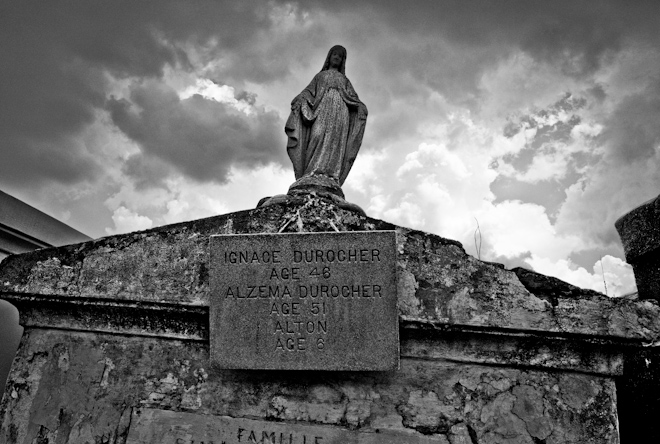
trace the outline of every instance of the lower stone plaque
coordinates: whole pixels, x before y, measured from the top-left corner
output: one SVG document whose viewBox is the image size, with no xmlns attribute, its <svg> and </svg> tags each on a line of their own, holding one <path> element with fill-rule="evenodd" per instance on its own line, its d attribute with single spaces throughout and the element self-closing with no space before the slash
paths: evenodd
<svg viewBox="0 0 660 444">
<path fill-rule="evenodd" d="M 195 414 L 153 409 L 144 409 L 133 414 L 126 444 L 237 444 L 241 443 L 266 444 L 445 444 L 449 442 L 442 436 L 434 437 L 402 432 L 358 432 L 330 426 L 306 425 Z"/>
<path fill-rule="evenodd" d="M 396 282 L 396 247 L 394 230 L 367 232 L 233 235 L 212 236 L 210 242 L 210 352 L 212 364 L 227 369 L 364 370 L 392 370 L 398 368 L 399 352 Z"/>
</svg>

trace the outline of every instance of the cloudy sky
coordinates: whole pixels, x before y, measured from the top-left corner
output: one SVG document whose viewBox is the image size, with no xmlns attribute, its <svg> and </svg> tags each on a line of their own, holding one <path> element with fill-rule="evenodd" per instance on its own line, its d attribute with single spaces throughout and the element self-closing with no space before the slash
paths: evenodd
<svg viewBox="0 0 660 444">
<path fill-rule="evenodd" d="M 361 206 L 371 216 L 461 241 L 470 254 L 511 267 L 524 266 L 584 287 L 619 295 L 636 290 L 613 224 L 620 215 L 660 193 L 660 4 L 656 1 L 377 1 L 312 1 L 296 2 L 234 1 L 2 2 L 0 16 L 0 188 L 94 238 L 251 208 L 263 197 L 285 192 L 295 178 L 286 154 L 283 128 L 291 101 L 319 71 L 330 46 L 341 43 L 348 51 L 346 74 L 370 112 L 361 151 L 344 188 L 348 200 Z"/>
</svg>

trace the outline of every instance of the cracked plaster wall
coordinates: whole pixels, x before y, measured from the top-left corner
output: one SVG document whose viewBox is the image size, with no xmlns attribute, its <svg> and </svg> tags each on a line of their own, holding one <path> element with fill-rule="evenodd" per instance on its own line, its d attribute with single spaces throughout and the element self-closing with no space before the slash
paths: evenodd
<svg viewBox="0 0 660 444">
<path fill-rule="evenodd" d="M 149 408 L 248 418 L 333 425 L 364 431 L 389 430 L 394 431 L 413 430 L 420 434 L 442 437 L 451 444 L 522 443 L 618 443 L 614 382 L 611 378 L 575 373 L 565 373 L 453 363 L 441 360 L 403 359 L 399 372 L 313 372 L 215 371 L 208 368 L 208 348 L 202 343 L 59 331 L 34 330 L 26 333 L 10 376 L 3 407 L 5 412 L 0 443 L 124 443 L 127 435 L 132 411 Z"/>
</svg>

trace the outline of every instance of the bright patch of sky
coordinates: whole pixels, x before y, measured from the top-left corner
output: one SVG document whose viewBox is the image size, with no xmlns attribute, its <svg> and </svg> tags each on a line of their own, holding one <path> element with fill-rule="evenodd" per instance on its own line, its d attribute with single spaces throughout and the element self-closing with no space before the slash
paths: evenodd
<svg viewBox="0 0 660 444">
<path fill-rule="evenodd" d="M 214 100 L 218 102 L 228 104 L 249 116 L 253 112 L 251 104 L 241 100 L 237 100 L 235 96 L 236 94 L 233 87 L 226 85 L 219 85 L 208 79 L 197 79 L 197 80 L 194 86 L 189 86 L 179 93 L 179 97 L 182 99 L 186 99 L 196 94 L 198 94 L 208 99 Z"/>
</svg>

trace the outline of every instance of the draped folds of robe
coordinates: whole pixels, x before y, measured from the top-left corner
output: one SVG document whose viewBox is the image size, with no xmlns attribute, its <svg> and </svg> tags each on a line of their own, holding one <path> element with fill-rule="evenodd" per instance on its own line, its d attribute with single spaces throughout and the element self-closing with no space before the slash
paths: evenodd
<svg viewBox="0 0 660 444">
<path fill-rule="evenodd" d="M 366 123 L 367 110 L 365 105 L 360 101 L 349 80 L 339 71 L 327 69 L 318 73 L 312 81 L 292 103 L 292 110 L 285 126 L 285 131 L 288 137 L 287 152 L 293 164 L 296 180 L 306 176 L 321 175 L 335 179 L 339 185 L 343 184 L 352 166 L 361 145 Z"/>
</svg>

